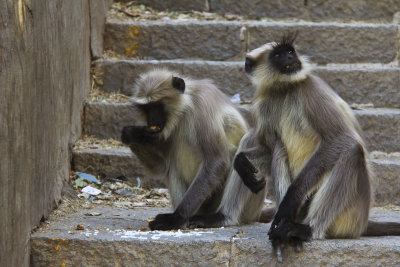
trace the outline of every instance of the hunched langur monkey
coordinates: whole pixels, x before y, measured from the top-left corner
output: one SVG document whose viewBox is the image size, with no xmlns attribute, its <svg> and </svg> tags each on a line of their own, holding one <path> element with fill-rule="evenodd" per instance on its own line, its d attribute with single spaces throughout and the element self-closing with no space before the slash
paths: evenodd
<svg viewBox="0 0 400 267">
<path fill-rule="evenodd" d="M 294 46 L 294 37 L 286 36 L 279 42 L 268 43 L 248 53 L 246 57 L 245 70 L 256 89 L 252 107 L 255 125 L 255 129 L 244 137 L 235 159 L 233 176 L 240 176 L 245 184 L 254 193 L 251 197 L 236 178 L 229 181 L 236 182 L 234 186 L 228 187 L 231 193 L 227 199 L 222 201 L 219 211 L 211 216 L 197 216 L 193 218 L 192 226 L 207 227 L 242 223 L 239 215 L 248 212 L 260 213 L 261 208 L 249 204 L 260 203 L 265 194 L 267 183 L 271 185 L 278 208 L 268 234 L 274 248 L 280 254 L 281 249 L 287 246 L 300 248 L 303 242 L 315 238 L 356 238 L 360 236 L 400 235 L 400 223 L 368 221 L 371 198 L 371 180 L 373 176 L 361 128 L 347 103 L 338 96 L 324 81 L 310 73 L 311 68 L 306 59 L 298 54 Z"/>
<path fill-rule="evenodd" d="M 144 73 L 138 80 L 132 101 L 137 110 L 138 122 L 141 116 L 145 124 L 124 127 L 121 138 L 123 143 L 129 145 L 132 151 L 149 171 L 156 175 L 161 176 L 167 181 L 174 213 L 158 214 L 149 224 L 151 230 L 166 230 L 183 228 L 187 226 L 189 217 L 198 214 L 207 214 L 214 213 L 218 207 L 233 158 L 242 137 L 247 131 L 247 126 L 246 122 L 227 96 L 222 93 L 210 80 L 194 80 L 187 77 L 183 77 L 170 71 L 161 69 Z"/>
</svg>

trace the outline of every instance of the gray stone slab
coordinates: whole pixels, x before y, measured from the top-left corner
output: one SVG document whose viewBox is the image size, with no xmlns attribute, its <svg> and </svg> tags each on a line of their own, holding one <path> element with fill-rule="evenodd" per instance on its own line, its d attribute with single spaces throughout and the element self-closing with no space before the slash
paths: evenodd
<svg viewBox="0 0 400 267">
<path fill-rule="evenodd" d="M 389 156 L 385 156 L 381 158 L 374 158 L 371 160 L 374 171 L 376 175 L 375 182 L 374 180 L 373 184 L 375 195 L 375 205 L 382 205 L 393 204 L 400 205 L 400 186 L 399 188 L 400 180 L 400 157 Z"/>
<path fill-rule="evenodd" d="M 376 150 L 379 151 L 393 152 L 400 151 L 400 109 L 367 109 L 365 110 L 356 110 L 354 111 L 359 122 L 365 134 L 366 139 L 366 143 L 370 151 Z"/>
<path fill-rule="evenodd" d="M 130 60 L 99 60 L 94 62 L 94 70 L 98 79 L 102 85 L 102 89 L 107 92 L 119 92 L 129 95 L 133 93 L 133 86 L 138 75 L 150 69 L 157 67 L 169 68 L 191 77 L 198 79 L 208 78 L 214 80 L 215 84 L 225 93 L 231 96 L 239 92 L 243 101 L 251 101 L 254 90 L 247 76 L 243 70 L 244 62 L 223 62 L 192 60 L 142 60 L 138 61 Z M 319 66 L 315 68 L 314 73 L 322 78 L 346 101 L 351 104 L 354 103 L 362 104 L 371 103 L 376 107 L 389 107 L 400 108 L 400 68 L 394 67 L 381 67 L 369 66 L 365 67 L 333 66 Z"/>
<path fill-rule="evenodd" d="M 380 1 L 372 0 L 339 0 L 341 1 L 333 0 L 309 0 L 307 7 L 309 11 L 309 18 L 312 20 L 322 21 L 333 20 L 374 20 L 387 22 L 391 22 L 395 13 L 400 11 L 400 0 L 378 0 Z"/>
<path fill-rule="evenodd" d="M 124 149 L 90 149 L 74 150 L 72 158 L 72 168 L 76 171 L 85 172 L 97 175 L 105 174 L 111 175 L 113 174 L 125 176 L 132 183 L 136 184 L 136 177 L 140 178 L 142 184 L 152 187 L 166 187 L 167 182 L 159 178 L 148 173 L 144 167 L 133 153 L 131 153 L 130 148 Z"/>
<path fill-rule="evenodd" d="M 366 136 L 366 140 L 369 150 L 373 150 L 389 152 L 400 151 L 400 110 L 396 109 L 368 109 L 366 110 L 356 110 L 354 111 Z M 84 128 L 84 133 L 101 138 L 113 138 L 119 140 L 123 126 L 133 125 L 135 119 L 134 114 L 130 103 L 86 103 L 85 109 Z"/>
<path fill-rule="evenodd" d="M 371 20 L 385 22 L 391 22 L 395 13 L 400 11 L 400 0 L 339 0 L 310 0 L 306 1 L 288 0 L 271 0 L 267 1 L 253 0 L 244 1 L 232 0 L 210 0 L 210 11 L 218 13 L 224 13 L 237 14 L 257 18 L 263 18 L 263 17 L 279 19 L 293 18 L 317 21 L 344 20 L 357 20 L 366 21 Z M 164 0 L 142 0 L 140 2 L 150 6 L 159 10 L 196 10 L 201 11 L 206 10 L 205 0 L 188 1 Z"/>
<path fill-rule="evenodd" d="M 284 32 L 298 32 L 297 44 L 299 53 L 309 56 L 312 62 L 320 64 L 337 63 L 388 63 L 394 61 L 399 49 L 399 44 L 397 36 L 398 32 L 398 26 L 388 24 L 334 23 L 313 23 L 307 22 L 293 23 L 271 22 L 252 22 L 247 24 L 249 35 L 249 49 L 254 49 L 268 42 L 279 40 Z"/>
<path fill-rule="evenodd" d="M 284 251 L 283 256 L 284 263 L 278 263 L 275 254 L 272 250 L 271 246 L 266 235 L 262 236 L 255 234 L 245 238 L 238 239 L 233 241 L 231 260 L 232 266 L 277 266 L 281 265 L 286 266 L 353 266 L 398 266 L 400 263 L 400 237 L 370 238 L 362 238 L 355 240 L 332 240 L 326 241 L 316 240 L 306 244 L 301 252 L 297 253 L 293 251 Z"/>
<path fill-rule="evenodd" d="M 97 175 L 104 173 L 120 174 L 124 175 L 135 183 L 135 178 L 139 176 L 143 184 L 153 187 L 166 187 L 167 182 L 159 177 L 154 177 L 145 172 L 144 168 L 128 148 L 124 149 L 89 149 L 74 151 L 72 160 L 74 170 L 78 171 L 91 173 Z M 372 165 L 376 174 L 376 178 L 373 184 L 375 194 L 375 201 L 374 205 L 379 206 L 390 204 L 400 205 L 400 188 L 398 185 L 400 182 L 400 157 L 394 157 L 390 155 L 383 154 L 380 158 L 372 157 Z"/>
<path fill-rule="evenodd" d="M 204 23 L 196 21 L 184 22 L 166 22 L 150 21 L 148 22 L 114 23 L 107 23 L 104 44 L 105 49 L 112 50 L 122 55 L 160 59 L 183 58 L 197 58 L 219 60 L 226 60 L 238 54 L 241 48 L 240 36 L 240 30 L 241 24 L 237 22 L 210 22 Z"/>
<path fill-rule="evenodd" d="M 180 1 L 174 0 L 142 0 L 138 2 L 147 6 L 149 6 L 157 10 L 165 10 L 167 9 L 173 11 L 188 11 L 195 10 L 199 11 L 204 10 L 205 6 L 205 1 L 207 0 L 178 0 Z M 119 2 L 130 2 L 130 0 L 123 0 Z"/>
<path fill-rule="evenodd" d="M 67 266 L 221 266 L 249 266 L 264 265 L 268 263 L 277 263 L 266 234 L 271 224 L 257 223 L 243 226 L 208 229 L 173 231 L 140 231 L 139 229 L 147 225 L 146 220 L 161 212 L 168 212 L 168 208 L 139 208 L 129 209 L 115 208 L 108 206 L 96 206 L 89 209 L 83 209 L 52 220 L 38 229 L 32 234 L 31 243 L 31 266 L 59 266 L 63 264 Z M 380 238 L 362 238 L 354 240 L 317 240 L 306 244 L 303 252 L 297 253 L 288 251 L 284 256 L 286 266 L 303 264 L 334 266 L 339 264 L 345 266 L 395 266 L 400 263 L 400 237 L 382 237 Z M 373 209 L 370 217 L 388 221 L 400 221 L 400 213 L 379 209 Z M 93 217 L 84 215 L 90 212 L 99 212 L 100 216 Z M 84 230 L 80 231 L 75 229 L 78 224 L 84 226 Z"/>
<path fill-rule="evenodd" d="M 286 18 L 305 18 L 307 9 L 303 1 L 290 0 L 270 1 L 251 0 L 249 1 L 225 0 L 210 0 L 211 12 L 222 13 L 237 14 L 247 16 L 251 18 L 263 18 L 263 17 L 279 19 Z"/>
<path fill-rule="evenodd" d="M 241 50 L 240 33 L 241 26 L 246 26 L 249 34 L 248 49 L 256 48 L 267 42 L 276 41 L 280 39 L 283 33 L 297 31 L 299 35 L 298 39 L 299 51 L 310 56 L 313 62 L 321 64 L 334 63 L 388 63 L 394 61 L 399 49 L 398 36 L 398 27 L 393 24 L 335 23 L 289 22 L 255 22 L 199 21 L 171 22 L 147 21 L 149 22 L 129 22 L 113 23 L 109 22 L 106 24 L 105 49 L 112 50 L 122 55 L 141 57 L 152 59 L 198 58 L 216 60 L 226 60 L 239 55 Z"/>
</svg>

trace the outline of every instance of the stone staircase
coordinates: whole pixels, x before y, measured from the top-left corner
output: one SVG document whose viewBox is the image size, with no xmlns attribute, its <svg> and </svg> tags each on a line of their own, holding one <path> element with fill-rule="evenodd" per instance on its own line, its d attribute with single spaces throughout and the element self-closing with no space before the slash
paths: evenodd
<svg viewBox="0 0 400 267">
<path fill-rule="evenodd" d="M 299 50 L 310 57 L 315 66 L 315 73 L 324 79 L 352 106 L 365 134 L 377 177 L 375 188 L 375 206 L 380 207 L 389 204 L 400 205 L 400 26 L 397 21 L 400 17 L 400 0 L 366 1 L 278 0 L 268 1 L 206 0 L 182 1 L 142 0 L 144 4 L 160 10 L 192 10 L 217 12 L 222 14 L 228 12 L 248 17 L 237 20 L 176 20 L 166 19 L 143 21 L 107 19 L 104 39 L 105 57 L 93 62 L 92 72 L 96 86 L 107 95 L 119 94 L 128 95 L 132 94 L 131 88 L 139 74 L 152 67 L 166 67 L 195 78 L 210 78 L 228 95 L 240 94 L 243 103 L 249 103 L 254 91 L 243 69 L 244 53 L 269 41 L 277 40 L 283 33 L 297 31 Z M 65 234 L 68 228 L 60 222 L 51 229 L 34 234 L 32 239 L 34 266 L 49 266 L 63 260 L 75 267 L 77 262 L 69 258 L 75 253 L 83 257 L 80 246 L 91 244 L 98 250 L 105 249 L 107 257 L 101 257 L 102 253 L 89 253 L 82 266 L 202 265 L 207 266 L 219 264 L 234 266 L 276 264 L 266 233 L 269 227 L 261 224 L 223 229 L 213 229 L 201 237 L 167 238 L 153 238 L 157 233 L 151 233 L 145 238 L 116 238 L 115 232 L 106 231 L 97 237 L 92 234 L 89 239 Z M 348 240 L 313 241 L 307 245 L 304 252 L 288 256 L 287 264 L 295 266 L 313 264 L 331 266 L 400 266 L 400 237 L 385 237 Z M 74 170 L 96 174 L 121 174 L 132 180 L 139 176 L 143 184 L 154 187 L 165 187 L 165 182 L 153 177 L 148 177 L 140 164 L 127 147 L 100 148 L 74 149 L 72 162 Z M 108 98 L 97 102 L 86 102 L 83 127 L 85 136 L 92 136 L 104 140 L 111 138 L 119 140 L 122 127 L 130 124 L 133 119 L 128 103 L 115 102 Z M 122 229 L 129 224 L 129 217 L 113 218 L 111 210 L 102 211 L 110 216 L 92 223 L 93 229 L 101 228 L 105 229 L 104 222 L 113 225 L 112 230 Z M 379 208 L 373 210 L 373 216 L 380 220 L 391 220 L 400 221 L 399 213 Z M 71 240 L 64 253 L 53 261 L 49 260 L 53 246 L 60 240 Z M 135 230 L 146 225 L 145 219 L 157 214 L 153 209 L 146 212 L 138 211 L 137 219 L 141 222 L 131 228 Z M 79 212 L 67 216 L 72 220 L 79 217 Z M 260 17 L 269 17 L 261 20 L 246 20 Z M 238 241 L 237 232 L 243 232 Z M 91 220 L 82 216 L 81 220 Z"/>
</svg>

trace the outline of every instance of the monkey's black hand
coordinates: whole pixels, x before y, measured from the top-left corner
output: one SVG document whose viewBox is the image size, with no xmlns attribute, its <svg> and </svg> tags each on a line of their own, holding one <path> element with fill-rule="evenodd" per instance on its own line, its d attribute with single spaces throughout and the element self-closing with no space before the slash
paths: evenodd
<svg viewBox="0 0 400 267">
<path fill-rule="evenodd" d="M 193 229 L 196 228 L 218 228 L 224 226 L 225 217 L 222 213 L 218 212 L 217 213 L 206 215 L 198 215 L 194 216 L 189 219 L 189 228 Z"/>
<path fill-rule="evenodd" d="M 149 226 L 151 230 L 174 230 L 181 229 L 186 227 L 188 223 L 188 219 L 186 219 L 180 215 L 176 213 L 167 213 L 165 214 L 158 214 L 155 218 L 154 220 L 149 222 Z"/>
<path fill-rule="evenodd" d="M 253 193 L 257 193 L 265 187 L 266 182 L 263 178 L 263 180 L 259 180 L 255 177 L 255 173 L 259 172 L 258 171 L 254 166 L 248 159 L 245 154 L 242 152 L 235 157 L 234 162 L 234 167 L 236 171 L 237 171 L 243 182 Z"/>
<path fill-rule="evenodd" d="M 283 249 L 288 246 L 294 247 L 296 251 L 301 250 L 302 246 L 303 246 L 303 242 L 311 240 L 312 231 L 310 226 L 305 224 L 296 223 L 292 221 L 290 221 L 286 218 L 279 218 L 275 217 L 274 221 L 272 222 L 271 227 L 268 233 L 270 240 L 275 251 L 279 251 Z"/>
<path fill-rule="evenodd" d="M 127 144 L 125 145 L 130 145 L 134 143 L 153 143 L 159 139 L 158 135 L 159 131 L 151 129 L 150 127 L 144 126 L 126 126 L 128 127 L 124 127 L 122 131 L 121 138 L 122 143 Z"/>
</svg>

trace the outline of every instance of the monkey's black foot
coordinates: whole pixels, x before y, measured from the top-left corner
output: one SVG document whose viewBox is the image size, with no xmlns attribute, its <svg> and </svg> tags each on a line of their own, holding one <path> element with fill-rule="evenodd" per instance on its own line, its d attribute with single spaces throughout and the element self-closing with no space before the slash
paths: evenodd
<svg viewBox="0 0 400 267">
<path fill-rule="evenodd" d="M 243 182 L 253 193 L 257 193 L 264 188 L 266 183 L 265 179 L 261 180 L 257 180 L 256 176 L 255 175 L 258 171 L 252 163 L 251 163 L 243 152 L 241 152 L 235 157 L 234 162 L 234 167 L 236 171 L 237 171 Z"/>
<path fill-rule="evenodd" d="M 185 228 L 187 226 L 188 220 L 184 218 L 180 215 L 175 213 L 167 213 L 165 214 L 158 214 L 153 221 L 149 222 L 149 226 L 151 230 L 173 230 Z"/>
<path fill-rule="evenodd" d="M 225 218 L 225 217 L 222 213 L 218 212 L 214 214 L 204 215 L 198 215 L 194 216 L 189 219 L 189 228 L 193 229 L 196 228 L 218 228 L 224 226 Z"/>
<path fill-rule="evenodd" d="M 312 235 L 312 230 L 309 225 L 296 223 L 283 218 L 277 224 L 274 219 L 274 221 L 271 225 L 271 227 L 268 233 L 270 240 L 275 251 L 279 251 L 283 249 L 288 246 L 293 247 L 297 251 L 301 250 L 304 242 L 309 241 Z"/>
</svg>

